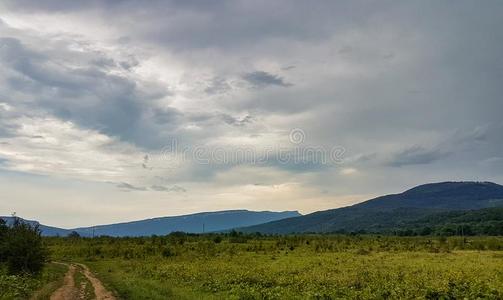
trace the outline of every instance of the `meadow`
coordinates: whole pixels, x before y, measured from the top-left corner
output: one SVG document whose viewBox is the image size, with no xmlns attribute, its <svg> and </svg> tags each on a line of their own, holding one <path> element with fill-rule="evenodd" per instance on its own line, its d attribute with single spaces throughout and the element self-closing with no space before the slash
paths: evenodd
<svg viewBox="0 0 503 300">
<path fill-rule="evenodd" d="M 270 236 L 231 234 L 188 235 L 181 233 L 174 233 L 167 236 L 142 238 L 44 238 L 53 260 L 67 262 L 81 262 L 90 267 L 109 289 L 122 299 L 503 299 L 503 237 L 404 237 L 365 235 L 322 235 Z"/>
</svg>

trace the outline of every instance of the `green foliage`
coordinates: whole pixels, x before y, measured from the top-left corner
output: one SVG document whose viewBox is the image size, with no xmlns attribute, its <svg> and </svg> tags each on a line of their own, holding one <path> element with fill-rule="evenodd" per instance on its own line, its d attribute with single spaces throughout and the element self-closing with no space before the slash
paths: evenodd
<svg viewBox="0 0 503 300">
<path fill-rule="evenodd" d="M 79 288 L 80 290 L 79 300 L 87 300 L 96 299 L 93 287 L 91 283 L 87 278 L 82 272 L 78 271 L 79 272 L 75 272 L 74 278 L 75 282 L 75 286 Z"/>
<path fill-rule="evenodd" d="M 444 182 L 441 183 L 422 185 L 402 193 L 379 197 L 347 207 L 317 212 L 297 217 L 283 219 L 239 229 L 247 233 L 258 232 L 273 234 L 311 233 L 317 232 L 334 233 L 352 232 L 357 233 L 388 233 L 399 232 L 404 235 L 415 235 L 420 233 L 425 227 L 429 227 L 436 234 L 458 235 L 452 225 L 469 225 L 472 235 L 501 235 L 503 228 L 503 186 L 485 182 Z"/>
<path fill-rule="evenodd" d="M 67 268 L 65 266 L 57 264 L 48 264 L 40 274 L 34 275 L 25 274 L 17 275 L 8 275 L 4 269 L 0 269 L 0 299 L 28 299 L 37 291 L 36 296 L 31 298 L 38 299 L 48 299 L 48 297 L 60 284 L 60 282 L 66 272 Z"/>
<path fill-rule="evenodd" d="M 8 227 L 3 220 L 0 220 L 0 299 L 26 299 L 37 289 L 49 281 L 55 280 L 54 277 L 62 276 L 61 267 L 52 265 L 41 271 L 47 255 L 47 251 L 43 244 L 38 228 L 31 226 L 16 219 L 10 228 Z"/>
<path fill-rule="evenodd" d="M 455 211 L 433 214 L 408 223 L 401 225 L 407 229 L 395 230 L 400 235 L 437 235 L 452 236 L 456 235 L 461 236 L 487 235 L 494 236 L 499 236 L 503 235 L 503 207 L 497 207 L 478 210 Z"/>
<path fill-rule="evenodd" d="M 7 266 L 9 274 L 22 274 L 24 273 L 35 274 L 41 271 L 47 256 L 47 250 L 43 243 L 40 231 L 37 226 L 33 227 L 29 224 L 15 219 L 11 227 L 2 229 L 3 233 L 0 242 L 0 251 L 2 260 L 0 262 L 4 262 Z"/>
<path fill-rule="evenodd" d="M 37 286 L 37 282 L 33 280 L 28 276 L 18 276 L 14 275 L 0 274 L 0 299 L 20 299 L 27 298 L 30 294 Z"/>
<path fill-rule="evenodd" d="M 162 251 L 162 256 L 166 258 L 169 257 L 174 256 L 175 254 L 169 247 L 165 247 Z"/>
<path fill-rule="evenodd" d="M 6 259 L 6 250 L 5 246 L 8 232 L 9 229 L 3 219 L 0 219 L 0 263 L 4 262 Z"/>
<path fill-rule="evenodd" d="M 177 233 L 172 235 L 140 238 L 82 238 L 77 241 L 66 238 L 46 238 L 56 260 L 85 261 L 105 282 L 125 299 L 371 299 L 478 299 L 501 299 L 503 295 L 503 275 L 501 271 L 503 237 L 407 237 L 364 235 L 308 235 L 270 236 L 246 235 L 236 231 L 225 234 L 194 235 Z M 222 240 L 218 243 L 214 242 L 217 237 Z"/>
</svg>

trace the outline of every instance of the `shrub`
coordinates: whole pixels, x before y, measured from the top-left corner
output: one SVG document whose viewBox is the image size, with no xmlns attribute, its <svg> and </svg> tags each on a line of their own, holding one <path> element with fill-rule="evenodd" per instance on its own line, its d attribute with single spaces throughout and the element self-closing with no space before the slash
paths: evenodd
<svg viewBox="0 0 503 300">
<path fill-rule="evenodd" d="M 162 252 L 162 256 L 167 258 L 170 257 L 175 256 L 175 253 L 168 247 L 164 247 L 166 248 L 163 248 Z"/>
<path fill-rule="evenodd" d="M 16 218 L 12 225 L 12 227 L 7 230 L 7 234 L 2 243 L 4 261 L 7 263 L 9 274 L 33 273 L 38 273 L 40 272 L 47 257 L 47 251 L 42 241 L 41 234 L 38 226 L 32 226 Z"/>
<path fill-rule="evenodd" d="M 0 219 L 0 263 L 5 261 L 5 241 L 7 237 L 8 229 L 8 228 L 4 220 L 2 219 Z"/>
</svg>

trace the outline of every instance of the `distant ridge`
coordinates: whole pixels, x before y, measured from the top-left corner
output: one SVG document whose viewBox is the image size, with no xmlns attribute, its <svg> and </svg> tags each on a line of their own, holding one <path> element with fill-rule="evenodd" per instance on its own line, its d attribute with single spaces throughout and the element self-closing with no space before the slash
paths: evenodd
<svg viewBox="0 0 503 300">
<path fill-rule="evenodd" d="M 317 212 L 302 216 L 290 218 L 238 229 L 244 232 L 258 232 L 272 234 L 280 234 L 314 232 L 335 232 L 340 231 L 355 232 L 363 230 L 369 232 L 381 232 L 407 226 L 415 220 L 439 213 L 452 211 L 475 210 L 496 207 L 503 207 L 503 186 L 490 182 L 442 182 L 421 185 L 408 190 L 402 193 L 378 197 L 370 200 L 346 207 Z"/>
<path fill-rule="evenodd" d="M 205 232 L 228 230 L 237 227 L 254 225 L 286 218 L 300 216 L 300 214 L 296 211 L 273 212 L 269 211 L 228 210 L 227 210 L 226 211 L 206 212 L 170 217 L 163 217 L 129 222 L 74 229 L 76 231 L 87 236 L 91 235 L 93 230 L 95 235 L 122 236 L 135 236 L 164 235 L 174 231 L 181 231 L 191 233 L 202 233 L 204 228 Z M 248 224 L 246 225 L 235 225 L 237 224 Z"/>
<path fill-rule="evenodd" d="M 15 219 L 18 219 L 33 226 L 38 226 L 44 236 L 65 236 L 72 232 L 71 231 L 71 230 L 64 229 L 50 226 L 48 226 L 41 224 L 37 221 L 32 220 L 28 220 L 17 217 L 5 216 L 0 216 L 0 219 L 2 219 L 7 222 L 5 223 L 8 225 L 12 225 Z"/>
<path fill-rule="evenodd" d="M 187 215 L 155 218 L 129 222 L 71 229 L 63 229 L 40 224 L 36 221 L 25 221 L 31 224 L 38 224 L 44 236 L 65 236 L 75 231 L 82 236 L 139 236 L 164 235 L 174 231 L 193 233 L 224 231 L 235 229 L 245 232 L 257 232 L 269 234 L 279 234 L 321 232 L 356 232 L 360 231 L 382 233 L 428 225 L 440 225 L 450 222 L 469 222 L 479 227 L 483 226 L 497 228 L 503 219 L 503 186 L 490 182 L 441 182 L 421 185 L 399 193 L 379 197 L 350 206 L 302 215 L 295 211 L 272 212 L 266 211 L 231 210 L 211 212 L 204 212 Z M 13 217 L 0 217 L 11 223 Z"/>
<path fill-rule="evenodd" d="M 83 227 L 71 229 L 65 229 L 42 225 L 36 221 L 26 220 L 24 221 L 34 225 L 38 224 L 44 236 L 65 236 L 74 231 L 78 233 L 82 236 L 114 236 L 118 237 L 123 236 L 139 236 L 164 235 L 174 231 L 181 231 L 189 233 L 196 233 L 207 232 L 229 230 L 236 227 L 249 226 L 301 215 L 296 211 L 285 211 L 281 212 L 261 211 L 235 210 L 225 210 L 227 211 L 204 212 L 186 215 L 167 217 L 161 217 L 136 221 L 113 224 L 88 227 Z M 13 222 L 13 217 L 0 217 L 4 219 L 9 223 Z"/>
</svg>

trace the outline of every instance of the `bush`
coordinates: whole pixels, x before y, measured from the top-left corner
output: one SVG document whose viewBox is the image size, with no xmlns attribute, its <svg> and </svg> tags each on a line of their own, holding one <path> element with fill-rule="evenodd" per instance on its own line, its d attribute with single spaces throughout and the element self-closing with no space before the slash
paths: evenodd
<svg viewBox="0 0 503 300">
<path fill-rule="evenodd" d="M 5 241 L 7 237 L 8 229 L 8 228 L 4 220 L 2 219 L 0 219 L 0 263 L 5 261 Z"/>
<path fill-rule="evenodd" d="M 47 257 L 47 251 L 42 241 L 41 234 L 38 226 L 32 226 L 15 218 L 12 227 L 7 230 L 1 246 L 3 259 L 7 264 L 9 274 L 31 273 L 32 274 L 39 273 L 41 270 Z"/>
<path fill-rule="evenodd" d="M 170 257 L 175 256 L 175 253 L 170 249 L 172 248 L 166 247 L 162 250 L 162 256 L 166 258 Z"/>
</svg>

